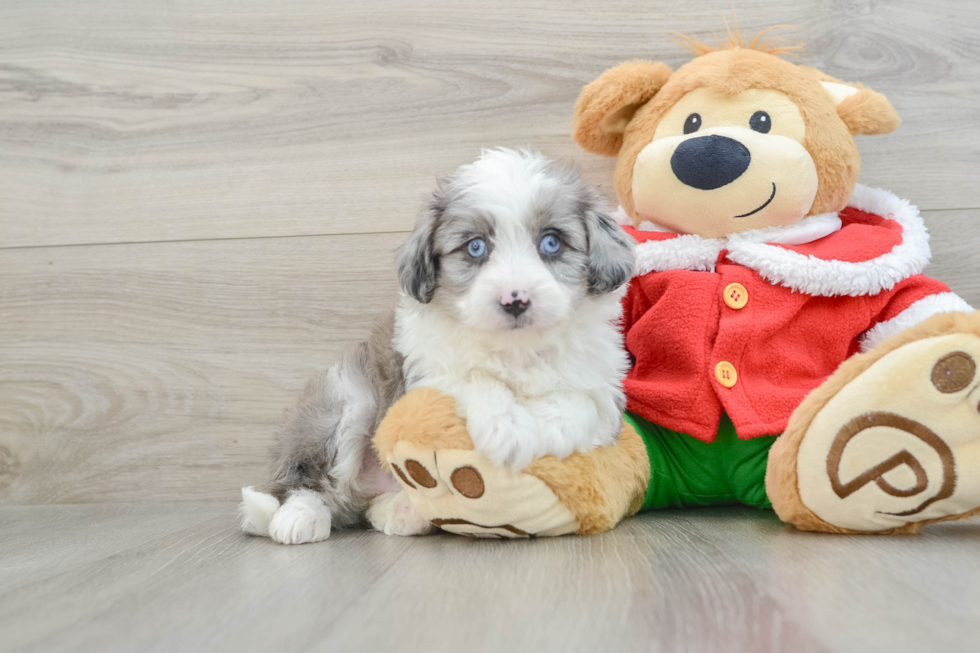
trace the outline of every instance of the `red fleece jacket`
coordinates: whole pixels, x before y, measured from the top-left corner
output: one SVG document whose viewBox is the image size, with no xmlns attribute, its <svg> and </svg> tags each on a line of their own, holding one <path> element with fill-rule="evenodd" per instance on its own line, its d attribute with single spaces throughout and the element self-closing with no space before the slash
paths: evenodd
<svg viewBox="0 0 980 653">
<path fill-rule="evenodd" d="M 919 274 L 929 259 L 928 238 L 917 211 L 892 195 L 859 186 L 863 208 L 878 208 L 880 214 L 850 206 L 839 214 L 815 217 L 831 225 L 829 234 L 802 244 L 780 244 L 800 239 L 800 228 L 775 229 L 749 238 L 741 236 L 722 241 L 625 228 L 637 240 L 638 270 L 625 297 L 623 324 L 626 346 L 634 362 L 625 382 L 629 410 L 650 421 L 708 442 L 714 440 L 722 413 L 729 414 L 741 439 L 782 433 L 794 409 L 848 357 L 886 337 L 939 312 L 971 309 L 942 283 Z M 725 361 L 735 369 L 734 384 L 729 387 L 716 374 L 717 365 Z M 725 300 L 734 291 L 742 301 Z"/>
</svg>

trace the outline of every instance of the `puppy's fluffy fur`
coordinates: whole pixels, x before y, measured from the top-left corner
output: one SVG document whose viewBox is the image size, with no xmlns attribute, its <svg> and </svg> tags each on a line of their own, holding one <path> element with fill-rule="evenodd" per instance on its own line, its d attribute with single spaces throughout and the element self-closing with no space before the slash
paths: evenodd
<svg viewBox="0 0 980 653">
<path fill-rule="evenodd" d="M 369 442 L 386 409 L 408 389 L 431 386 L 455 397 L 476 447 L 496 462 L 518 470 L 545 454 L 564 458 L 575 451 L 614 443 L 619 431 L 625 401 L 621 385 L 627 363 L 618 326 L 622 295 L 635 263 L 631 240 L 604 212 L 600 194 L 573 172 L 536 153 L 491 150 L 442 181 L 419 215 L 414 232 L 396 255 L 403 293 L 394 312 L 378 323 L 369 341 L 362 343 L 320 378 L 314 379 L 278 434 L 272 483 L 266 493 L 243 489 L 242 520 L 244 531 L 291 544 L 327 538 L 331 528 L 354 524 L 375 496 L 397 490 L 397 484 L 375 461 Z M 371 521 L 379 529 L 400 534 L 427 530 L 406 512 L 407 503 L 389 497 L 372 508 Z M 394 523 L 394 505 L 407 525 Z"/>
</svg>

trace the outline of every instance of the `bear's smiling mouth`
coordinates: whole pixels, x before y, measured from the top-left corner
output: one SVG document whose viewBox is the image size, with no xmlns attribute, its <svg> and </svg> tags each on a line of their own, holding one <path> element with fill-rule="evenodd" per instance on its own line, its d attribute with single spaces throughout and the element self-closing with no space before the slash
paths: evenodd
<svg viewBox="0 0 980 653">
<path fill-rule="evenodd" d="M 771 203 L 775 196 L 776 192 L 776 185 L 773 181 L 772 186 L 772 192 L 770 196 L 766 201 L 766 202 L 754 210 L 744 214 L 734 216 L 734 218 L 741 218 L 748 217 L 764 209 Z"/>
</svg>

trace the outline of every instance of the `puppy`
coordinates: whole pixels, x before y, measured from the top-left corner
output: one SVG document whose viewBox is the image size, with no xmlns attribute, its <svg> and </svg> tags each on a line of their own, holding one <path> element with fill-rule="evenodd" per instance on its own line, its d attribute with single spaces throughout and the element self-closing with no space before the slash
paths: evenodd
<svg viewBox="0 0 980 653">
<path fill-rule="evenodd" d="M 601 195 L 573 172 L 533 152 L 492 149 L 442 181 L 420 213 L 413 233 L 397 252 L 396 263 L 403 292 L 394 311 L 379 322 L 372 334 L 321 377 L 313 380 L 277 435 L 273 479 L 266 493 L 243 488 L 242 523 L 245 532 L 269 536 L 282 544 L 325 540 L 331 528 L 355 524 L 367 508 L 371 525 L 387 533 L 416 534 L 431 531 L 374 456 L 370 439 L 388 407 L 408 389 L 431 386 L 454 397 L 477 449 L 496 463 L 520 470 L 540 456 L 551 455 L 563 458 L 575 452 L 614 443 L 619 433 L 625 402 L 621 384 L 628 364 L 618 325 L 622 295 L 635 263 L 631 239 L 604 213 Z"/>
</svg>

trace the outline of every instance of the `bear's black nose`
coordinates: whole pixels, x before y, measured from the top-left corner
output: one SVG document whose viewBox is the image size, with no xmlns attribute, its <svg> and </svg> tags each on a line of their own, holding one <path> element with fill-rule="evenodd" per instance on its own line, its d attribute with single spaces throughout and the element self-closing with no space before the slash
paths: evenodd
<svg viewBox="0 0 980 653">
<path fill-rule="evenodd" d="M 675 150 L 671 158 L 671 168 L 678 179 L 686 185 L 702 190 L 711 190 L 727 185 L 742 175 L 750 164 L 751 157 L 749 149 L 735 139 L 718 135 L 706 135 L 684 141 Z"/>
</svg>

